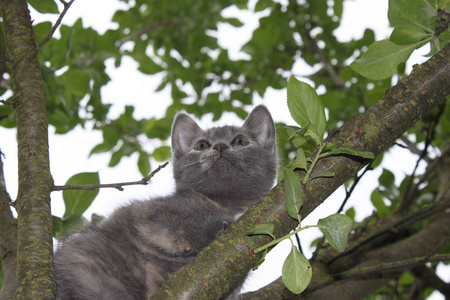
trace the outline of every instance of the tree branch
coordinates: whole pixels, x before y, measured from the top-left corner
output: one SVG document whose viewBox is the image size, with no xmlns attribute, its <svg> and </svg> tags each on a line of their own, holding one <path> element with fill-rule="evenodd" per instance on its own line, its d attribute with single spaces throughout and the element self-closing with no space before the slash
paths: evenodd
<svg viewBox="0 0 450 300">
<path fill-rule="evenodd" d="M 275 225 L 275 236 L 287 234 L 296 224 L 284 210 L 284 189 L 282 181 L 271 192 L 252 207 L 235 223 L 231 226 L 210 245 L 203 250 L 192 262 L 177 272 L 151 299 L 179 299 L 184 298 L 199 299 L 218 299 L 222 297 L 224 290 L 234 289 L 240 283 L 244 276 L 257 262 L 262 256 L 253 254 L 253 250 L 268 242 L 270 238 L 263 236 L 247 237 L 246 232 L 261 223 L 270 223 Z M 370 151 L 377 155 L 389 148 L 405 132 L 440 103 L 444 101 L 450 92 L 450 45 L 447 45 L 437 54 L 423 64 L 415 68 L 411 75 L 386 92 L 381 100 L 361 115 L 346 122 L 328 141 L 340 148 L 348 148 L 360 151 Z M 335 178 L 319 178 L 312 181 L 304 188 L 304 204 L 300 212 L 302 220 L 319 205 L 334 191 L 363 167 L 368 161 L 344 156 L 334 156 L 321 159 L 315 168 L 312 177 L 328 172 L 336 174 Z M 376 285 L 384 284 L 386 280 L 377 280 Z"/>
<path fill-rule="evenodd" d="M 424 282 L 426 286 L 429 286 L 434 288 L 443 294 L 446 298 L 446 299 L 450 299 L 450 284 L 447 283 L 437 276 L 435 272 L 429 268 L 425 266 L 421 266 L 416 268 L 414 268 L 411 272 L 415 275 L 414 276 L 419 278 Z"/>
<path fill-rule="evenodd" d="M 355 267 L 350 270 L 338 273 L 325 277 L 321 278 L 319 283 L 313 283 L 310 288 L 310 290 L 315 290 L 322 286 L 329 285 L 336 281 L 337 277 L 340 280 L 356 278 L 360 279 L 364 278 L 369 279 L 375 277 L 384 276 L 388 273 L 393 272 L 403 272 L 419 266 L 423 266 L 425 263 L 432 262 L 443 262 L 450 261 L 450 255 L 436 254 L 429 256 L 429 255 L 404 259 L 383 263 L 375 264 L 363 267 Z"/>
<path fill-rule="evenodd" d="M 342 257 L 344 257 L 355 251 L 365 245 L 379 238 L 384 235 L 399 231 L 406 228 L 415 223 L 437 214 L 449 208 L 450 208 L 450 199 L 440 199 L 439 201 L 431 205 L 425 207 L 419 210 L 408 216 L 404 217 L 399 220 L 392 223 L 386 224 L 384 228 L 381 228 L 377 231 L 372 234 L 365 234 L 365 238 L 357 243 L 352 245 L 349 245 L 344 252 L 341 253 L 329 261 L 327 263 L 331 263 Z"/>
<path fill-rule="evenodd" d="M 49 166 L 48 139 L 48 125 L 43 81 L 39 63 L 30 14 L 26 0 L 0 0 L 4 25 L 6 44 L 6 57 L 10 66 L 13 89 L 16 105 L 15 109 L 17 122 L 18 156 L 18 169 L 19 181 L 18 194 L 15 207 L 18 214 L 17 267 L 18 287 L 14 299 L 54 299 L 53 265 L 52 224 L 52 218 L 50 208 L 50 192 L 53 184 Z"/>
<path fill-rule="evenodd" d="M 167 162 L 162 165 L 158 166 L 158 168 L 153 171 L 146 177 L 138 181 L 130 182 L 117 183 L 107 184 L 101 184 L 79 185 L 69 185 L 57 186 L 53 186 L 52 191 L 73 190 L 95 190 L 101 188 L 115 188 L 119 190 L 119 191 L 123 191 L 124 190 L 123 186 L 136 185 L 147 185 L 151 178 L 163 168 L 167 166 L 169 162 Z"/>
<path fill-rule="evenodd" d="M 39 43 L 39 48 L 40 48 L 48 42 L 49 42 L 57 28 L 59 27 L 61 23 L 63 18 L 74 1 L 75 0 L 71 0 L 68 2 L 63 1 L 65 0 L 60 0 L 64 7 L 63 10 L 55 23 L 46 37 L 46 38 Z"/>
</svg>

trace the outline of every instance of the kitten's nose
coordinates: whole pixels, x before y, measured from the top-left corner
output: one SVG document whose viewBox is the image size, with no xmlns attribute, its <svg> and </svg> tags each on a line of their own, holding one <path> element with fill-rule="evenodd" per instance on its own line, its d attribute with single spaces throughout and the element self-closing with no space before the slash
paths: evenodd
<svg viewBox="0 0 450 300">
<path fill-rule="evenodd" d="M 221 154 L 223 152 L 221 151 L 228 149 L 229 147 L 228 145 L 222 142 L 221 142 L 214 144 L 213 147 L 214 150 L 218 150 Z"/>
</svg>

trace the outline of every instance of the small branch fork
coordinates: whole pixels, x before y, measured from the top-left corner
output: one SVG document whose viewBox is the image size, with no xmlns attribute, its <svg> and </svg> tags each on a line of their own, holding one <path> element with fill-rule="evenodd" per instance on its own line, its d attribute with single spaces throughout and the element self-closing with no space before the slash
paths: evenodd
<svg viewBox="0 0 450 300">
<path fill-rule="evenodd" d="M 167 166 L 169 162 L 164 163 L 164 164 L 159 166 L 146 177 L 138 181 L 118 183 L 104 184 L 79 185 L 69 185 L 57 186 L 53 186 L 52 191 L 73 190 L 95 190 L 101 188 L 115 188 L 119 190 L 119 191 L 123 191 L 124 190 L 123 186 L 136 185 L 147 185 L 150 179 L 157 173 L 162 169 Z"/>
<path fill-rule="evenodd" d="M 44 40 L 42 40 L 39 44 L 39 48 L 43 48 L 41 47 L 48 42 L 49 42 L 57 28 L 59 27 L 61 23 L 63 18 L 72 4 L 75 0 L 71 0 L 68 2 L 63 1 L 65 0 L 61 0 L 59 1 L 63 4 L 64 8 L 56 22 Z"/>
</svg>

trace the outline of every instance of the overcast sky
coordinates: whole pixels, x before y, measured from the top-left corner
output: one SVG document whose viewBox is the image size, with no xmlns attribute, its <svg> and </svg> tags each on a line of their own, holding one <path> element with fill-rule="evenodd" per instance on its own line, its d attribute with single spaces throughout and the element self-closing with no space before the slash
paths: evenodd
<svg viewBox="0 0 450 300">
<path fill-rule="evenodd" d="M 78 128 L 66 135 L 54 135 L 54 129 L 50 126 L 49 135 L 51 169 L 55 184 L 62 185 L 74 174 L 82 172 L 100 172 L 102 183 L 133 181 L 141 179 L 136 166 L 137 156 L 133 155 L 129 158 L 124 158 L 116 168 L 107 168 L 110 154 L 95 155 L 88 158 L 89 151 L 102 140 L 101 133 Z M 111 116 L 117 116 L 121 114 L 125 105 L 136 105 L 135 118 L 162 117 L 171 100 L 169 91 L 158 93 L 151 92 L 160 84 L 160 75 L 148 76 L 137 72 L 137 64 L 131 59 L 125 56 L 120 68 L 116 69 L 112 60 L 108 62 L 107 71 L 112 81 L 102 89 L 103 102 L 112 103 Z M 392 30 L 388 27 L 387 12 L 387 0 L 373 1 L 363 0 L 344 1 L 344 14 L 340 27 L 334 32 L 340 41 L 347 41 L 361 38 L 365 29 L 369 27 L 375 30 L 377 40 L 387 38 Z M 93 212 L 107 216 L 114 208 L 137 198 L 144 199 L 151 195 L 163 195 L 173 190 L 174 184 L 171 173 L 171 167 L 168 167 L 155 176 L 151 185 L 127 187 L 123 193 L 112 189 L 102 189 L 97 198 L 85 215 L 89 218 Z M 90 26 L 100 32 L 117 27 L 109 21 L 117 9 L 126 5 L 122 2 L 109 0 L 76 0 L 62 22 L 69 25 L 82 16 L 85 27 Z M 225 13 L 240 18 L 245 24 L 243 28 L 237 28 L 227 25 L 219 26 L 219 42 L 222 47 L 229 49 L 230 55 L 236 58 L 242 55 L 239 51 L 241 46 L 251 38 L 251 33 L 258 25 L 258 19 L 249 12 L 240 12 L 236 9 L 230 9 Z M 8 192 L 13 200 L 17 194 L 17 154 L 15 138 L 15 130 L 0 129 L 0 148 L 5 155 L 4 161 Z M 372 191 L 378 182 L 379 172 L 369 172 L 361 182 L 347 205 L 347 209 L 353 206 L 357 212 L 357 219 L 361 220 L 372 212 L 372 208 L 367 191 Z M 271 263 L 261 267 L 257 274 L 251 276 L 250 288 L 267 283 L 280 276 L 282 262 L 290 249 L 290 245 L 288 241 L 285 246 L 279 247 L 278 251 L 272 251 L 268 259 Z M 264 104 L 268 106 L 275 120 L 294 125 L 287 108 L 285 91 L 268 90 L 265 95 Z M 397 182 L 413 169 L 410 159 L 416 160 L 405 150 L 397 150 L 394 154 L 385 155 L 384 164 L 396 174 Z M 345 194 L 341 188 L 305 220 L 301 225 L 314 224 L 317 220 L 337 211 Z M 205 116 L 201 121 L 201 125 L 205 127 L 226 124 L 238 125 L 243 123 L 231 114 L 227 115 L 217 123 L 212 123 L 212 116 Z M 65 209 L 60 192 L 53 192 L 52 197 L 52 213 L 61 217 Z M 308 244 L 320 234 L 309 230 L 301 235 L 303 247 L 308 255 Z M 32 10 L 32 18 L 38 23 L 44 20 L 55 22 L 57 15 L 49 15 L 42 18 Z M 308 65 L 296 65 L 305 75 L 313 72 Z M 263 99 L 258 99 L 256 104 L 263 103 Z M 444 299 L 437 296 L 432 299 Z M 417 55 L 417 60 L 424 59 Z M 158 167 L 154 162 L 152 168 Z"/>
</svg>

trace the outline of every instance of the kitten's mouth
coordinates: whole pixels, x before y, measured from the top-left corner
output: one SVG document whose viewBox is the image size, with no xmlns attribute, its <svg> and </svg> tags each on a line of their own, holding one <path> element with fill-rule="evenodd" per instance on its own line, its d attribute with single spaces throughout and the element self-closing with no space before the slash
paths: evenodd
<svg viewBox="0 0 450 300">
<path fill-rule="evenodd" d="M 209 169 L 210 169 L 214 168 L 217 164 L 221 165 L 226 164 L 228 166 L 237 167 L 233 164 L 232 160 L 228 159 L 227 157 L 222 155 L 218 155 L 217 157 L 214 157 L 214 159 Z"/>
</svg>

